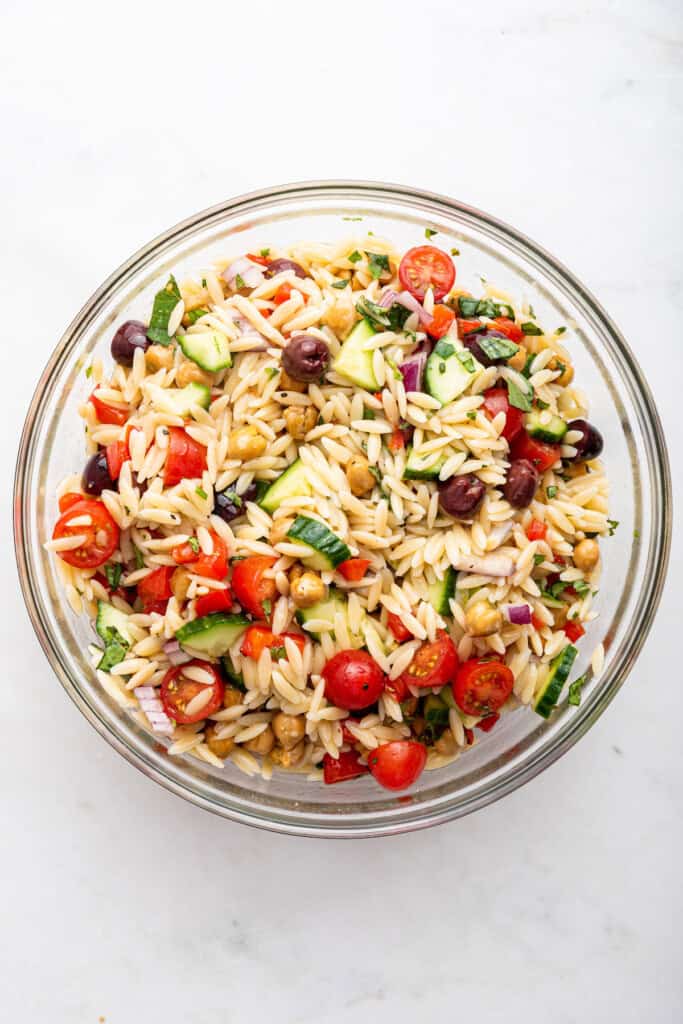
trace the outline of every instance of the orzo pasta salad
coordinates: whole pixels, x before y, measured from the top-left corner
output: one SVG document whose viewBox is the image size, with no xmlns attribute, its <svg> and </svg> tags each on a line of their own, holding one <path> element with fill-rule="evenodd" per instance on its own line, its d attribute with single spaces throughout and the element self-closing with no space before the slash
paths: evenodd
<svg viewBox="0 0 683 1024">
<path fill-rule="evenodd" d="M 404 790 L 426 769 L 443 767 L 497 725 L 502 715 L 523 705 L 548 718 L 569 682 L 569 703 L 579 703 L 581 680 L 569 678 L 601 571 L 598 537 L 611 534 L 600 432 L 590 423 L 560 328 L 538 324 L 531 307 L 488 286 L 477 296 L 456 288 L 453 256 L 428 243 L 402 253 L 370 233 L 339 244 L 304 243 L 283 251 L 266 248 L 213 266 L 180 283 L 172 276 L 156 296 L 147 322 L 128 321 L 118 326 L 111 343 L 112 364 L 87 366 L 91 392 L 80 410 L 86 429 L 87 463 L 59 489 L 59 517 L 47 547 L 55 553 L 71 607 L 94 621 L 93 666 L 102 687 L 177 755 L 190 755 L 220 769 L 227 759 L 249 775 L 289 769 L 332 784 L 370 773 L 387 789 Z"/>
</svg>

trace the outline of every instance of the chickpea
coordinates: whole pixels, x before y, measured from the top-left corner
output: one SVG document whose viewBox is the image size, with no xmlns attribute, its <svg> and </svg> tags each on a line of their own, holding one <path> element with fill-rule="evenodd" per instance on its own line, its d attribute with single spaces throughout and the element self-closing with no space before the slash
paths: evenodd
<svg viewBox="0 0 683 1024">
<path fill-rule="evenodd" d="M 211 387 L 214 380 L 213 374 L 208 373 L 200 368 L 197 364 L 190 360 L 183 361 L 177 370 L 176 379 L 176 383 L 178 387 L 182 388 L 191 383 L 198 383 Z"/>
<path fill-rule="evenodd" d="M 243 695 L 236 687 L 226 686 L 224 693 L 223 704 L 224 708 L 232 707 L 241 704 Z"/>
<path fill-rule="evenodd" d="M 560 369 L 562 370 L 561 375 L 552 382 L 563 387 L 568 386 L 574 378 L 574 371 L 573 367 L 566 357 L 555 356 L 548 361 L 547 368 L 553 371 Z"/>
<path fill-rule="evenodd" d="M 290 391 L 302 393 L 305 392 L 308 386 L 307 382 L 297 380 L 289 375 L 285 369 L 281 367 L 279 383 L 279 390 L 284 391 Z"/>
<path fill-rule="evenodd" d="M 308 608 L 324 599 L 326 592 L 326 588 L 320 576 L 312 572 L 306 571 L 292 583 L 290 578 L 290 594 L 295 604 L 298 608 Z"/>
<path fill-rule="evenodd" d="M 222 759 L 226 758 L 231 752 L 235 745 L 233 737 L 217 738 L 216 736 L 217 726 L 213 723 L 206 726 L 204 733 L 205 742 L 211 751 L 218 757 Z"/>
<path fill-rule="evenodd" d="M 302 565 L 296 562 L 289 570 L 289 578 L 290 588 L 306 571 Z"/>
<path fill-rule="evenodd" d="M 275 735 L 279 743 L 286 751 L 290 751 L 302 741 L 305 735 L 305 719 L 303 715 L 290 715 L 280 711 L 274 718 L 272 722 L 272 727 Z"/>
<path fill-rule="evenodd" d="M 331 304 L 326 310 L 323 316 L 323 322 L 327 324 L 335 333 L 342 337 L 346 336 L 354 326 L 357 316 L 354 305 L 349 294 L 348 298 L 343 298 Z"/>
<path fill-rule="evenodd" d="M 267 445 L 266 439 L 253 425 L 247 425 L 231 431 L 228 441 L 228 453 L 230 458 L 240 460 L 244 462 L 257 458 L 265 452 Z"/>
<path fill-rule="evenodd" d="M 592 539 L 584 539 L 575 547 L 573 555 L 573 560 L 576 567 L 584 572 L 590 573 L 595 568 L 599 561 L 600 555 L 598 543 Z"/>
<path fill-rule="evenodd" d="M 253 753 L 261 755 L 266 755 L 270 753 L 274 746 L 275 740 L 272 728 L 269 724 L 266 729 L 257 736 L 247 742 L 243 745 L 245 749 Z"/>
<path fill-rule="evenodd" d="M 273 546 L 283 542 L 287 541 L 287 534 L 293 522 L 293 518 L 282 518 L 274 521 L 269 534 L 269 543 Z"/>
<path fill-rule="evenodd" d="M 316 407 L 312 406 L 303 407 L 299 406 L 291 406 L 286 409 L 284 417 L 287 431 L 294 439 L 303 440 L 307 433 L 316 425 L 318 418 L 318 411 Z"/>
<path fill-rule="evenodd" d="M 434 748 L 441 756 L 451 756 L 456 753 L 457 747 L 454 737 L 450 729 L 446 729 L 439 739 L 435 741 Z"/>
<path fill-rule="evenodd" d="M 181 604 L 186 600 L 190 582 L 190 575 L 189 571 L 183 568 L 176 568 L 171 576 L 170 585 L 173 594 L 179 604 Z"/>
<path fill-rule="evenodd" d="M 568 606 L 566 605 L 561 606 L 563 607 L 550 609 L 553 616 L 553 625 L 555 629 L 561 629 L 566 623 Z"/>
<path fill-rule="evenodd" d="M 507 360 L 507 365 L 518 372 L 521 372 L 524 368 L 529 352 L 521 345 L 517 352 Z"/>
<path fill-rule="evenodd" d="M 370 492 L 375 485 L 376 481 L 372 473 L 370 472 L 368 459 L 361 455 L 354 455 L 349 461 L 346 467 L 346 476 L 351 490 L 354 495 L 360 497 Z"/>
<path fill-rule="evenodd" d="M 467 633 L 471 636 L 482 637 L 494 634 L 500 630 L 502 623 L 502 615 L 500 611 L 486 601 L 478 601 L 467 609 L 465 617 Z"/>
<path fill-rule="evenodd" d="M 167 347 L 157 344 L 153 344 L 145 351 L 145 360 L 148 371 L 155 372 L 162 369 L 169 370 L 174 364 L 174 352 L 171 347 Z"/>
<path fill-rule="evenodd" d="M 271 758 L 274 764 L 278 765 L 285 769 L 295 767 L 300 764 L 304 757 L 305 753 L 305 741 L 301 740 L 300 742 L 290 749 L 285 749 L 281 746 L 275 746 L 271 753 Z"/>
</svg>

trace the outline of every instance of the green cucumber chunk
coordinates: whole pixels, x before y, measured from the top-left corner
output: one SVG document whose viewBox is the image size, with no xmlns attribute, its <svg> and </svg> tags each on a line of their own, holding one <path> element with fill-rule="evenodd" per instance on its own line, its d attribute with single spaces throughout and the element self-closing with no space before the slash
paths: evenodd
<svg viewBox="0 0 683 1024">
<path fill-rule="evenodd" d="M 457 572 L 453 567 L 449 566 L 442 580 L 436 582 L 428 586 L 428 598 L 437 613 L 441 615 L 451 615 L 450 601 L 455 595 Z"/>
<path fill-rule="evenodd" d="M 347 545 L 327 527 L 319 521 L 300 514 L 294 521 L 287 534 L 288 538 L 296 542 L 303 543 L 314 549 L 315 554 L 301 559 L 304 564 L 313 569 L 320 571 L 332 570 L 342 562 L 351 557 L 351 552 Z"/>
<path fill-rule="evenodd" d="M 444 456 L 440 456 L 435 461 L 433 454 L 422 456 L 416 453 L 411 447 L 408 451 L 406 462 L 403 474 L 404 479 L 424 480 L 433 479 L 437 479 L 440 471 L 446 460 Z"/>
<path fill-rule="evenodd" d="M 314 621 L 323 621 L 329 623 L 332 628 L 328 635 L 334 636 L 335 616 L 341 612 L 345 619 L 352 647 L 356 649 L 364 646 L 365 640 L 362 634 L 362 624 L 365 617 L 365 612 L 362 613 L 359 631 L 356 635 L 352 632 L 348 617 L 348 606 L 346 598 L 343 593 L 331 587 L 327 597 L 306 609 L 299 609 L 296 614 L 297 621 L 302 625 Z M 307 630 L 307 634 L 314 638 L 319 638 L 321 633 Z"/>
<path fill-rule="evenodd" d="M 535 439 L 548 443 L 557 443 L 561 442 L 568 428 L 568 423 L 557 415 L 551 415 L 547 422 L 542 422 L 543 413 L 533 411 L 525 416 L 524 424 L 528 434 Z"/>
<path fill-rule="evenodd" d="M 352 330 L 342 345 L 339 354 L 333 364 L 333 369 L 339 374 L 345 377 L 358 386 L 372 392 L 379 390 L 379 385 L 373 369 L 373 351 L 363 350 L 363 345 L 377 332 L 367 319 L 362 319 Z"/>
<path fill-rule="evenodd" d="M 193 382 L 181 389 L 168 389 L 164 391 L 164 399 L 170 402 L 178 415 L 185 417 L 190 415 L 194 407 L 198 406 L 204 409 L 209 409 L 211 395 L 209 387 L 203 384 Z"/>
<path fill-rule="evenodd" d="M 272 514 L 285 499 L 292 497 L 308 496 L 312 494 L 312 489 L 308 479 L 306 468 L 301 460 L 297 459 L 266 490 L 259 503 L 264 510 Z"/>
<path fill-rule="evenodd" d="M 183 647 L 187 647 L 210 658 L 216 659 L 222 657 L 251 623 L 245 616 L 218 612 L 206 615 L 189 622 L 178 630 L 175 637 Z"/>
<path fill-rule="evenodd" d="M 98 601 L 98 608 L 95 625 L 96 631 L 104 643 L 104 652 L 97 666 L 100 671 L 108 672 L 126 658 L 129 649 L 135 641 L 133 636 L 128 627 L 129 616 L 112 605 L 103 601 Z"/>
<path fill-rule="evenodd" d="M 184 355 L 190 360 L 194 362 L 202 369 L 208 372 L 216 372 L 232 366 L 232 359 L 227 336 L 218 330 L 212 329 L 190 334 L 186 333 L 177 339 Z"/>
<path fill-rule="evenodd" d="M 452 401 L 465 391 L 468 386 L 475 380 L 482 367 L 467 348 L 453 335 L 449 335 L 439 341 L 426 362 L 424 379 L 426 391 L 440 402 L 442 406 Z"/>
<path fill-rule="evenodd" d="M 557 704 L 563 687 L 567 680 L 578 651 L 573 645 L 569 644 L 554 658 L 550 664 L 548 675 L 534 702 L 534 709 L 538 714 L 547 719 Z"/>
</svg>

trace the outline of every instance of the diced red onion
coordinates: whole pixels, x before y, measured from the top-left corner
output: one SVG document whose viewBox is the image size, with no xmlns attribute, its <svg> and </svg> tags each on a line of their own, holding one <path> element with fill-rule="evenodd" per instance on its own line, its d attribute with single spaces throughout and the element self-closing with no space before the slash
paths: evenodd
<svg viewBox="0 0 683 1024">
<path fill-rule="evenodd" d="M 427 358 L 427 352 L 422 352 L 413 356 L 399 367 L 401 373 L 403 377 L 404 388 L 406 392 L 418 392 L 422 390 L 422 382 L 423 374 Z"/>
<path fill-rule="evenodd" d="M 164 645 L 163 650 L 169 660 L 174 666 L 182 665 L 192 660 L 192 656 L 187 654 L 184 650 L 182 650 L 178 641 L 170 640 Z"/>
<path fill-rule="evenodd" d="M 427 313 L 417 299 L 409 291 L 403 291 L 397 297 L 396 301 L 412 312 L 417 314 L 421 323 L 428 326 L 432 322 L 433 318 L 431 314 Z"/>
<path fill-rule="evenodd" d="M 139 700 L 146 699 L 156 699 L 157 695 L 157 692 L 155 688 L 151 686 L 142 686 L 135 689 L 134 693 Z"/>
<path fill-rule="evenodd" d="M 398 292 L 388 288 L 382 296 L 377 304 L 382 308 L 389 309 L 398 299 Z"/>
<path fill-rule="evenodd" d="M 517 625 L 526 625 L 531 624 L 531 610 L 529 604 L 524 604 L 519 606 L 507 606 L 507 615 L 511 623 Z"/>
<path fill-rule="evenodd" d="M 232 287 L 234 287 L 237 276 L 241 277 L 246 287 L 253 288 L 258 287 L 265 279 L 261 268 L 246 257 L 240 257 L 231 264 L 221 275 L 223 279 Z"/>
<path fill-rule="evenodd" d="M 133 691 L 152 728 L 154 733 L 169 735 L 173 733 L 173 724 L 166 714 L 154 688 L 147 686 L 137 688 Z"/>
<path fill-rule="evenodd" d="M 514 564 L 511 558 L 503 555 L 488 554 L 481 557 L 461 556 L 452 563 L 456 569 L 473 574 L 497 577 L 508 577 L 514 572 Z"/>
</svg>

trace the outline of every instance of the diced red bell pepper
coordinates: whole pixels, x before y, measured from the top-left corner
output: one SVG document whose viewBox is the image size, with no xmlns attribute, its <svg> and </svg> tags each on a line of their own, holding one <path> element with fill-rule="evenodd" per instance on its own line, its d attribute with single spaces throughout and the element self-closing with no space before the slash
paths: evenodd
<svg viewBox="0 0 683 1024">
<path fill-rule="evenodd" d="M 326 753 L 323 759 L 323 778 L 325 784 L 333 784 L 358 777 L 369 772 L 367 765 L 361 764 L 359 754 L 354 750 L 340 752 L 339 758 L 335 759 Z"/>
</svg>

